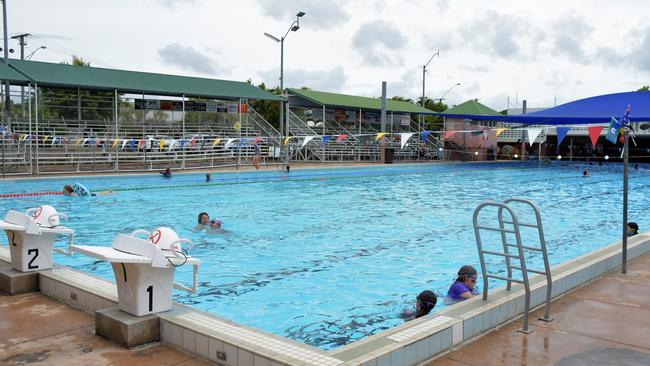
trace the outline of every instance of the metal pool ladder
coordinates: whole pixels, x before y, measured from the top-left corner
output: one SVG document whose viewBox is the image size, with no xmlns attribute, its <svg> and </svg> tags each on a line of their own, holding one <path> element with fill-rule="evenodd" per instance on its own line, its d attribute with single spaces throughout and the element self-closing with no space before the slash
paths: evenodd
<svg viewBox="0 0 650 366">
<path fill-rule="evenodd" d="M 507 282 L 506 290 L 510 292 L 513 282 L 523 284 L 525 291 L 525 300 L 523 326 L 520 332 L 531 333 L 528 327 L 528 321 L 530 306 L 530 286 L 528 276 L 529 272 L 546 276 L 546 297 L 543 317 L 539 320 L 546 321 L 553 321 L 550 317 L 550 305 L 552 286 L 552 281 L 540 211 L 538 206 L 528 199 L 512 198 L 503 202 L 485 201 L 478 205 L 473 214 L 473 222 L 483 278 L 483 301 L 487 300 L 488 292 L 488 278 L 503 280 Z M 484 250 L 480 230 L 495 231 L 500 233 L 503 248 L 503 252 Z M 488 272 L 485 260 L 485 254 L 505 257 L 507 276 L 503 276 Z M 514 210 L 510 207 L 510 203 L 521 203 L 530 206 L 535 213 L 536 223 L 520 223 Z M 493 227 L 479 225 L 478 218 L 481 210 L 486 207 L 498 207 L 498 217 L 499 227 Z M 544 270 L 531 269 L 527 268 L 524 250 L 537 251 L 542 253 L 544 265 Z M 520 229 L 522 227 L 537 228 L 540 246 L 535 247 L 522 244 Z M 521 271 L 522 279 L 513 278 L 512 269 Z M 514 234 L 515 243 L 508 242 L 508 234 Z M 507 221 L 504 217 L 504 211 L 509 212 L 511 221 Z M 513 265 L 512 260 L 519 260 L 519 265 Z M 508 248 L 516 248 L 516 254 L 511 252 Z M 505 226 L 511 224 L 511 228 Z"/>
</svg>

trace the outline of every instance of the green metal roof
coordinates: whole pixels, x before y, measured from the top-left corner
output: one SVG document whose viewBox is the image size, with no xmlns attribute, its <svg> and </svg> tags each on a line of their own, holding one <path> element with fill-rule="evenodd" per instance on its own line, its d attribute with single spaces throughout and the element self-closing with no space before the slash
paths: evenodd
<svg viewBox="0 0 650 366">
<path fill-rule="evenodd" d="M 368 110 L 381 110 L 381 98 L 374 98 L 341 94 L 332 93 L 317 91 L 288 88 L 289 93 L 305 99 L 313 103 L 323 106 L 348 108 Z M 413 103 L 386 99 L 386 110 L 390 112 L 410 113 L 421 114 L 431 114 L 435 112 L 419 106 Z"/>
<path fill-rule="evenodd" d="M 71 87 L 78 87 L 86 89 L 117 90 L 121 92 L 138 94 L 142 93 L 155 95 L 200 97 L 220 99 L 237 99 L 241 98 L 273 100 L 280 101 L 280 97 L 244 82 L 151 73 L 50 63 L 11 59 L 10 65 L 33 81 L 44 86 Z"/>
<path fill-rule="evenodd" d="M 500 113 L 480 103 L 476 100 L 469 100 L 456 106 L 455 106 L 441 113 L 442 114 L 457 114 L 480 115 L 484 115 L 488 116 L 495 115 L 502 116 Z"/>
<path fill-rule="evenodd" d="M 0 60 L 0 80 L 4 80 L 9 81 L 15 84 L 29 84 L 30 80 Z"/>
</svg>

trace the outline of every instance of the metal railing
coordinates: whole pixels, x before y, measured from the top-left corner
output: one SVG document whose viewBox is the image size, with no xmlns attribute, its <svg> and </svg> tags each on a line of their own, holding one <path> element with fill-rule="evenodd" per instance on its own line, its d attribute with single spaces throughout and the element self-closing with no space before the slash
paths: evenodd
<svg viewBox="0 0 650 366">
<path fill-rule="evenodd" d="M 545 311 L 542 320 L 551 321 L 550 314 L 550 306 L 552 282 L 539 207 L 529 200 L 512 198 L 503 202 L 485 201 L 478 205 L 473 214 L 473 223 L 483 280 L 483 301 L 488 300 L 489 278 L 506 281 L 506 290 L 510 291 L 513 282 L 522 284 L 525 290 L 524 303 L 523 325 L 520 331 L 524 333 L 530 333 L 529 324 L 530 299 L 531 295 L 528 272 L 544 275 L 547 282 L 546 287 Z M 536 223 L 520 223 L 517 215 L 510 205 L 513 203 L 526 204 L 533 209 L 536 219 Z M 490 250 L 484 249 L 481 231 L 492 231 L 500 234 L 503 251 Z M 479 223 L 479 216 L 482 209 L 488 207 L 498 208 L 498 217 L 499 227 L 487 226 Z M 505 260 L 507 274 L 505 276 L 488 271 L 485 257 L 487 255 L 501 257 Z M 520 230 L 521 226 L 537 229 L 539 237 L 540 247 L 535 247 L 528 245 L 523 245 Z M 544 264 L 544 270 L 532 269 L 527 267 L 525 250 L 542 252 Z M 521 279 L 513 277 L 513 269 L 521 272 Z M 513 265 L 512 260 L 518 261 L 519 265 Z M 509 216 L 509 220 L 503 215 L 506 211 Z M 516 248 L 515 253 L 510 252 L 510 248 Z M 515 243 L 509 239 L 514 235 Z"/>
</svg>

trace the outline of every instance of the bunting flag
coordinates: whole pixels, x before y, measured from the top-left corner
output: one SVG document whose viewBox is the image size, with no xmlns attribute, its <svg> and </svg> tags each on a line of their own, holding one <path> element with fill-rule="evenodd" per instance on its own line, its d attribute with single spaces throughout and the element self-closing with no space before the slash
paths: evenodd
<svg viewBox="0 0 650 366">
<path fill-rule="evenodd" d="M 215 138 L 215 139 L 212 144 L 212 148 L 213 148 L 222 140 L 219 138 Z"/>
<path fill-rule="evenodd" d="M 415 133 L 400 133 L 401 149 L 403 149 L 407 142 L 414 134 Z"/>
<path fill-rule="evenodd" d="M 45 144 L 49 138 L 51 136 L 45 136 L 45 138 L 44 138 L 42 143 Z"/>
<path fill-rule="evenodd" d="M 497 137 L 503 132 L 508 129 L 506 128 L 497 128 L 496 131 L 496 135 Z"/>
<path fill-rule="evenodd" d="M 236 122 L 233 126 L 233 129 L 239 130 L 241 129 L 241 125 L 240 122 Z"/>
<path fill-rule="evenodd" d="M 375 138 L 375 141 L 377 141 L 381 139 L 381 138 L 387 134 L 388 133 L 382 132 L 379 133 L 378 132 Z"/>
<path fill-rule="evenodd" d="M 185 148 L 184 147 L 187 142 L 187 140 L 185 139 L 181 139 L 179 143 L 179 147 L 181 150 Z"/>
<path fill-rule="evenodd" d="M 332 136 L 323 136 L 322 139 L 322 144 L 325 145 L 328 143 Z"/>
<path fill-rule="evenodd" d="M 570 129 L 569 127 L 558 127 L 556 128 L 557 138 L 557 144 L 559 148 L 559 146 L 568 133 Z"/>
<path fill-rule="evenodd" d="M 422 142 L 426 141 L 426 140 L 431 133 L 433 131 L 431 131 L 426 130 L 421 132 L 421 140 Z"/>
<path fill-rule="evenodd" d="M 130 142 L 130 148 L 131 150 L 135 150 L 136 145 L 136 141 L 135 139 L 131 139 Z"/>
<path fill-rule="evenodd" d="M 168 151 L 172 151 L 173 147 L 176 145 L 177 141 L 175 140 L 171 140 L 169 144 Z"/>
<path fill-rule="evenodd" d="M 542 131 L 542 128 L 528 128 L 526 129 L 528 136 L 528 140 L 530 147 L 533 144 Z"/>
<path fill-rule="evenodd" d="M 301 147 L 301 148 L 303 147 L 316 137 L 317 136 L 306 136 L 303 141 Z"/>
<path fill-rule="evenodd" d="M 445 131 L 444 137 L 444 141 L 445 140 L 449 139 L 455 135 L 456 131 L 452 131 L 448 130 L 449 131 Z"/>
<path fill-rule="evenodd" d="M 81 145 L 84 146 L 85 146 L 89 139 L 88 138 L 84 138 L 86 139 L 83 139 L 83 141 Z"/>
<path fill-rule="evenodd" d="M 121 148 L 123 150 L 128 142 L 128 140 L 124 139 L 126 140 L 123 140 Z"/>
<path fill-rule="evenodd" d="M 198 142 L 197 139 L 193 138 L 190 141 L 190 146 L 194 146 L 197 145 Z"/>
<path fill-rule="evenodd" d="M 159 140 L 159 151 L 164 151 L 165 141 L 166 140 L 163 139 Z"/>
<path fill-rule="evenodd" d="M 226 143 L 224 147 L 224 149 L 225 149 L 229 148 L 236 139 L 232 138 L 228 138 Z"/>
<path fill-rule="evenodd" d="M 369 135 L 359 135 L 358 138 L 359 144 L 363 145 L 364 144 L 372 137 Z"/>
<path fill-rule="evenodd" d="M 119 144 L 120 140 L 121 139 L 115 139 L 113 142 L 112 147 L 113 149 Z"/>
<path fill-rule="evenodd" d="M 622 122 L 613 117 L 611 117 L 610 123 L 606 137 L 607 140 L 614 144 L 618 143 L 617 142 L 617 138 L 622 126 Z"/>
<path fill-rule="evenodd" d="M 54 145 L 55 144 L 57 140 L 56 136 L 55 135 L 52 139 L 52 140 L 51 144 Z"/>
<path fill-rule="evenodd" d="M 336 140 L 336 142 L 340 142 L 349 136 L 345 134 L 339 134 Z"/>
<path fill-rule="evenodd" d="M 140 139 L 138 145 L 140 148 L 144 148 L 145 146 L 145 139 Z"/>
<path fill-rule="evenodd" d="M 602 130 L 603 130 L 603 126 L 594 126 L 588 128 L 589 135 L 593 146 L 595 147 Z"/>
<path fill-rule="evenodd" d="M 75 145 L 80 145 L 82 139 L 81 138 L 77 138 Z"/>
<path fill-rule="evenodd" d="M 286 137 L 284 140 L 284 144 L 285 146 L 288 145 L 289 142 L 292 137 L 291 135 L 290 137 Z"/>
</svg>

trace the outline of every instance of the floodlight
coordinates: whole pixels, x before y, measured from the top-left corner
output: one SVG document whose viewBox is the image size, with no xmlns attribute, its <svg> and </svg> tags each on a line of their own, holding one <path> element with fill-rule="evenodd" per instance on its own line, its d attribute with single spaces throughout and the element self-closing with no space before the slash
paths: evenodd
<svg viewBox="0 0 650 366">
<path fill-rule="evenodd" d="M 270 34 L 265 32 L 264 35 L 273 40 L 277 42 L 281 42 L 281 40 L 274 36 Z"/>
<path fill-rule="evenodd" d="M 296 16 L 300 18 L 301 17 L 305 15 L 306 13 L 301 11 L 297 13 Z"/>
<path fill-rule="evenodd" d="M 291 31 L 295 31 L 294 32 L 300 29 L 300 26 L 298 25 L 296 25 L 292 27 L 291 30 Z"/>
</svg>

